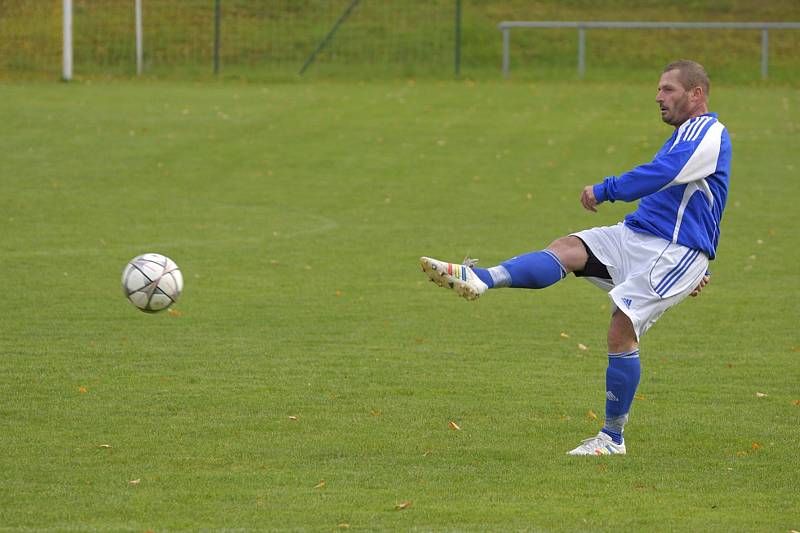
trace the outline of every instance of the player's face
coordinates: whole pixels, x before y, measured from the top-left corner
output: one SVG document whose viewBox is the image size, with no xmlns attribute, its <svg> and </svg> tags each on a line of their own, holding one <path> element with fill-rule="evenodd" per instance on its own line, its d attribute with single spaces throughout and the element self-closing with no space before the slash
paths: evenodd
<svg viewBox="0 0 800 533">
<path fill-rule="evenodd" d="M 656 100 L 660 108 L 662 120 L 667 123 L 676 127 L 681 125 L 691 114 L 690 92 L 684 88 L 679 79 L 679 70 L 671 70 L 662 74 L 659 82 Z"/>
</svg>

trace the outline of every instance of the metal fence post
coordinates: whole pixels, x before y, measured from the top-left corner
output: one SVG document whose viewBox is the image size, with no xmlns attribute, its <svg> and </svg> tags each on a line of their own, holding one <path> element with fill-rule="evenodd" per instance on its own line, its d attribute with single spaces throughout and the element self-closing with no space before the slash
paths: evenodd
<svg viewBox="0 0 800 533">
<path fill-rule="evenodd" d="M 213 63 L 213 70 L 215 75 L 219 73 L 220 63 L 220 46 L 221 34 L 220 36 L 221 28 L 221 0 L 215 0 L 214 38 Z"/>
<path fill-rule="evenodd" d="M 766 79 L 768 75 L 768 29 L 764 28 L 762 30 L 762 39 L 761 62 L 761 75 L 762 79 Z"/>
<path fill-rule="evenodd" d="M 62 79 L 65 81 L 71 81 L 73 74 L 73 38 L 72 31 L 73 27 L 72 22 L 73 9 L 72 0 L 63 0 L 62 7 L 63 11 L 62 16 Z"/>
<path fill-rule="evenodd" d="M 585 29 L 583 26 L 579 26 L 578 29 L 578 78 L 583 78 L 585 70 Z"/>
<path fill-rule="evenodd" d="M 461 41 L 461 0 L 456 0 L 455 27 L 455 49 L 454 53 L 455 71 L 455 75 L 457 78 L 460 74 Z"/>
<path fill-rule="evenodd" d="M 509 74 L 509 54 L 510 28 L 502 28 L 503 36 L 503 58 L 502 69 L 504 78 L 508 78 Z"/>
<path fill-rule="evenodd" d="M 137 76 L 141 76 L 143 69 L 143 41 L 142 0 L 135 0 L 135 31 Z"/>
</svg>

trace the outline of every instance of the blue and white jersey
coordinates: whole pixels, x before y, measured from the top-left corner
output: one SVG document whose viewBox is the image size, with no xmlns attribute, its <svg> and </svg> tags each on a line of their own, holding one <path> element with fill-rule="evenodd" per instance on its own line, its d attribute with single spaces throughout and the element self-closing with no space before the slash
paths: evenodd
<svg viewBox="0 0 800 533">
<path fill-rule="evenodd" d="M 651 162 L 637 167 L 619 176 L 611 176 L 593 187 L 597 202 L 621 200 L 630 201 L 641 199 L 637 210 L 625 217 L 625 225 L 635 231 L 648 233 L 705 253 L 712 260 L 715 256 L 720 232 L 719 227 L 728 192 L 731 155 L 731 141 L 726 129 L 714 113 L 708 113 L 688 120 L 676 129 Z"/>
</svg>

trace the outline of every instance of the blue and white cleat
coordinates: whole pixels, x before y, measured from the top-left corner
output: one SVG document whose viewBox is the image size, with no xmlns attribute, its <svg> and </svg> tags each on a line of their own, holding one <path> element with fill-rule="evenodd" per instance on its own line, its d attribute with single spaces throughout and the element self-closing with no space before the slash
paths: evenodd
<svg viewBox="0 0 800 533">
<path fill-rule="evenodd" d="M 459 295 L 468 300 L 474 300 L 481 296 L 489 287 L 481 280 L 477 276 L 469 265 L 448 263 L 427 257 L 421 257 L 420 262 L 422 269 L 433 282 L 442 287 L 452 289 Z"/>
<path fill-rule="evenodd" d="M 626 454 L 626 448 L 624 442 L 621 444 L 614 443 L 612 438 L 604 432 L 600 431 L 597 436 L 586 439 L 582 441 L 581 445 L 568 452 L 567 455 L 577 456 L 592 455 L 596 456 L 609 455 L 622 455 Z"/>
</svg>

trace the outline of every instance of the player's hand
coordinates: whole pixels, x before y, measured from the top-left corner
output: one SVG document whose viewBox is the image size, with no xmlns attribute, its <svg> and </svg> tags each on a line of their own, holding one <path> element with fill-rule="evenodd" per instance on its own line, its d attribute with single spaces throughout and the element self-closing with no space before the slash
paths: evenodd
<svg viewBox="0 0 800 533">
<path fill-rule="evenodd" d="M 581 203 L 586 210 L 593 212 L 597 212 L 596 206 L 597 202 L 593 190 L 593 186 L 585 186 L 581 194 Z"/>
<path fill-rule="evenodd" d="M 710 275 L 704 275 L 697 287 L 690 293 L 690 296 L 695 297 L 699 295 L 703 288 L 704 287 L 710 282 Z"/>
</svg>

